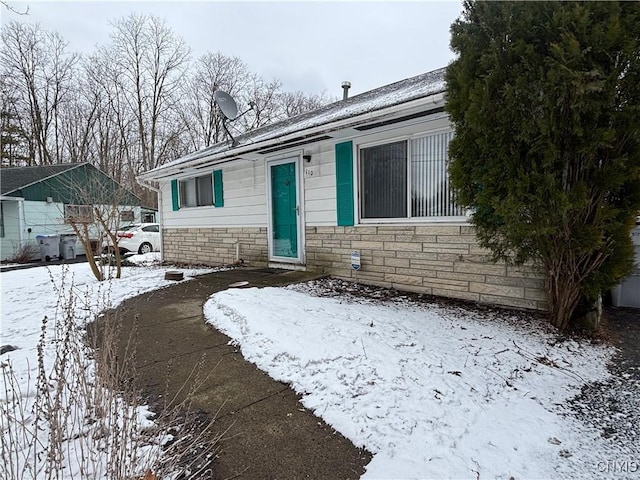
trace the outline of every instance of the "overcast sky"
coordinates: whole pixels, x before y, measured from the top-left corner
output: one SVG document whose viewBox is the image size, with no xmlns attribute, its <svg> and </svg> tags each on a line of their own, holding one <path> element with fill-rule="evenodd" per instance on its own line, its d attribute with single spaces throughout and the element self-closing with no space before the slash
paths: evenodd
<svg viewBox="0 0 640 480">
<path fill-rule="evenodd" d="M 348 79 L 352 84 L 351 94 L 359 93 L 447 65 L 454 58 L 449 46 L 449 27 L 462 11 L 461 1 L 382 2 L 336 1 L 277 2 L 165 1 L 41 1 L 9 2 L 17 11 L 29 7 L 28 16 L 18 16 L 1 7 L 2 24 L 12 20 L 39 22 L 43 29 L 59 31 L 69 43 L 71 50 L 90 53 L 96 45 L 108 43 L 111 28 L 110 21 L 134 13 L 150 13 L 165 19 L 173 30 L 191 47 L 194 59 L 208 51 L 239 57 L 254 72 L 269 80 L 276 78 L 282 81 L 285 91 L 301 90 L 309 93 L 325 91 L 334 96 L 341 96 L 341 82 Z"/>
</svg>

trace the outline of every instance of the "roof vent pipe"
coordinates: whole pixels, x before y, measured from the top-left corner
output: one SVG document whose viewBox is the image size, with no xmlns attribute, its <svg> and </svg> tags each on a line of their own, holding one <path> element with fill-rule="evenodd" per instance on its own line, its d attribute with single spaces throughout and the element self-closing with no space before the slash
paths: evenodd
<svg viewBox="0 0 640 480">
<path fill-rule="evenodd" d="M 343 100 L 346 100 L 348 97 L 348 91 L 351 86 L 351 83 L 348 81 L 343 81 L 341 87 L 342 85 L 343 93 Z"/>
</svg>

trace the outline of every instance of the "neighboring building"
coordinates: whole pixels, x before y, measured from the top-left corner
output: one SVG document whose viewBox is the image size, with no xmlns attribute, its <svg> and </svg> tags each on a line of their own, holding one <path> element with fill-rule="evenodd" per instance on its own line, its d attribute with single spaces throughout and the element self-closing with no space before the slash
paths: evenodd
<svg viewBox="0 0 640 480">
<path fill-rule="evenodd" d="M 70 222 L 80 216 L 91 215 L 91 205 L 111 205 L 112 201 L 119 205 L 121 223 L 126 224 L 141 220 L 140 198 L 126 190 L 111 178 L 89 163 L 69 163 L 43 166 L 4 168 L 0 169 L 0 256 L 2 260 L 13 257 L 18 250 L 27 245 L 33 245 L 36 258 L 39 258 L 36 239 L 37 235 L 64 234 L 72 234 L 73 230 Z M 78 243 L 77 254 L 83 254 L 82 246 Z M 99 232 L 93 232 L 96 242 L 99 236 Z"/>
<path fill-rule="evenodd" d="M 444 109 L 444 68 L 339 101 L 316 110 L 238 136 L 235 141 L 208 147 L 140 175 L 139 181 L 159 181 L 159 205 L 163 234 L 163 258 L 170 261 L 223 264 L 243 259 L 248 264 L 317 271 L 370 284 L 494 304 L 536 309 L 545 308 L 544 280 L 531 269 L 490 262 L 488 252 L 478 246 L 466 212 L 453 203 L 447 172 L 448 144 L 454 133 Z M 359 258 L 361 263 L 358 272 L 351 267 Z"/>
</svg>

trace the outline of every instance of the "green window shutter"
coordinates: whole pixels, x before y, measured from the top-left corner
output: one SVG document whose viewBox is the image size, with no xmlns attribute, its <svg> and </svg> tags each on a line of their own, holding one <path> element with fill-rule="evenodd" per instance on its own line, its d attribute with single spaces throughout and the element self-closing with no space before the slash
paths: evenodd
<svg viewBox="0 0 640 480">
<path fill-rule="evenodd" d="M 214 207 L 224 207 L 223 183 L 223 179 L 222 170 L 213 170 L 214 194 Z"/>
<path fill-rule="evenodd" d="M 337 226 L 354 226 L 354 207 L 353 184 L 353 150 L 352 141 L 340 143 L 335 145 L 336 181 L 337 211 Z"/>
<path fill-rule="evenodd" d="M 178 182 L 176 179 L 172 180 L 171 181 L 171 187 L 172 201 L 173 211 L 178 211 L 179 209 L 179 201 L 178 186 Z"/>
</svg>

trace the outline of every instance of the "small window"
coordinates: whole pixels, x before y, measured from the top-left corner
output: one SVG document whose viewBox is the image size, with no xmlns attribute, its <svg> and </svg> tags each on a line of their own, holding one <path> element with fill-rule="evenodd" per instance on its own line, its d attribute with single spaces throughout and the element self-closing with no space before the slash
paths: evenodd
<svg viewBox="0 0 640 480">
<path fill-rule="evenodd" d="M 149 225 L 151 226 L 146 226 L 142 228 L 142 231 L 147 232 L 158 233 L 159 231 L 159 225 Z"/>
<path fill-rule="evenodd" d="M 94 219 L 93 213 L 93 209 L 91 205 L 64 205 L 65 212 L 64 213 L 65 223 L 93 223 Z"/>
<path fill-rule="evenodd" d="M 131 210 L 125 210 L 127 211 L 122 211 L 120 214 L 120 218 L 121 222 L 133 222 L 134 220 L 134 212 Z"/>
<path fill-rule="evenodd" d="M 180 208 L 189 207 L 204 206 L 213 205 L 213 190 L 212 175 L 206 175 L 179 181 L 180 203 Z"/>
</svg>

